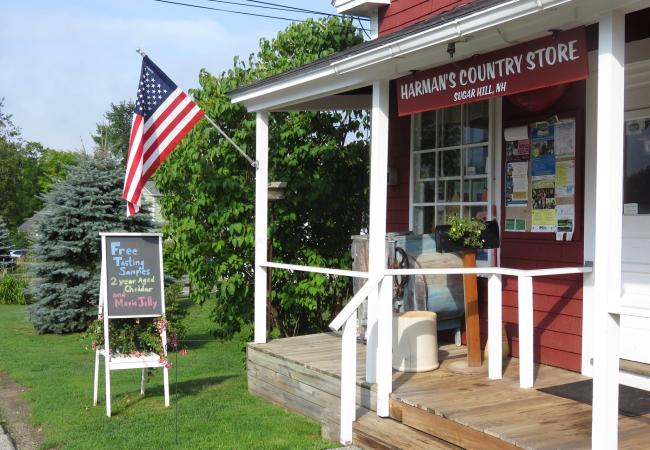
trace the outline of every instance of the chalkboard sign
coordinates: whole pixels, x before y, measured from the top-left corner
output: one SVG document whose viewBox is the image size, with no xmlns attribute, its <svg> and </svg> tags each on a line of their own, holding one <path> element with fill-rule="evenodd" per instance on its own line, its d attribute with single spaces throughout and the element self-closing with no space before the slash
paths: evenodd
<svg viewBox="0 0 650 450">
<path fill-rule="evenodd" d="M 163 291 L 161 267 L 162 260 L 160 235 L 101 234 L 104 240 L 102 247 L 103 251 L 103 264 L 105 268 L 105 276 L 102 281 L 105 285 L 107 316 L 112 318 L 119 317 L 134 317 L 161 316 L 164 310 L 163 305 Z"/>
</svg>

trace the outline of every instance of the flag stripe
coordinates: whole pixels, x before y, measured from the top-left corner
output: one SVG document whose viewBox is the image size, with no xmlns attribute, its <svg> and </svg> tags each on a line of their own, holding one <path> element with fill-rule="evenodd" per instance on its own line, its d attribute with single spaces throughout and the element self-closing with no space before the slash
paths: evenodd
<svg viewBox="0 0 650 450">
<path fill-rule="evenodd" d="M 126 193 L 131 193 L 135 185 L 138 184 L 133 182 L 139 178 L 142 172 L 142 153 L 143 151 L 141 137 L 142 139 L 142 127 L 143 117 L 139 115 L 134 116 L 129 155 L 129 161 L 127 167 L 127 173 L 124 190 L 124 198 L 128 200 L 129 196 Z"/>
<path fill-rule="evenodd" d="M 155 150 L 166 138 L 169 134 L 173 132 L 178 123 L 190 112 L 195 105 L 192 101 L 187 98 L 176 106 L 175 110 L 169 113 L 166 118 L 163 128 L 156 131 L 158 132 L 151 134 L 150 140 L 146 140 L 144 146 L 143 160 L 146 161 Z"/>
<path fill-rule="evenodd" d="M 181 124 L 182 128 L 169 143 L 158 152 L 159 156 L 155 159 L 151 158 L 146 161 L 142 171 L 145 171 L 145 178 L 149 178 L 158 167 L 173 149 L 185 136 L 204 115 L 204 113 L 200 108 L 195 107 L 196 110 L 185 124 Z M 144 168 L 148 165 L 150 166 L 146 169 Z"/>
</svg>

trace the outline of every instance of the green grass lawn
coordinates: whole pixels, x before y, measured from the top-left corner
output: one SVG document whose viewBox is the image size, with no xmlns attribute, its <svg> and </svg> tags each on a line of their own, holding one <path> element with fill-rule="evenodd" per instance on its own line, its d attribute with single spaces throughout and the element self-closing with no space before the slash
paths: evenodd
<svg viewBox="0 0 650 450">
<path fill-rule="evenodd" d="M 43 448 L 92 449 L 319 449 L 336 446 L 320 439 L 319 425 L 248 394 L 240 343 L 213 341 L 206 331 L 209 325 L 206 312 L 200 306 L 192 306 L 186 322 L 188 326 L 188 339 L 211 341 L 182 344 L 190 350 L 186 357 L 178 356 L 178 362 L 170 372 L 171 407 L 163 408 L 162 373 L 159 369 L 147 385 L 147 395 L 139 395 L 140 370 L 112 371 L 112 418 L 105 417 L 103 363 L 100 369 L 100 405 L 92 407 L 92 389 L 94 354 L 77 335 L 36 335 L 26 318 L 25 307 L 0 305 L 0 369 L 26 388 L 25 397 L 32 409 L 34 423 L 43 429 Z M 170 354 L 170 360 L 175 363 L 175 354 Z"/>
</svg>

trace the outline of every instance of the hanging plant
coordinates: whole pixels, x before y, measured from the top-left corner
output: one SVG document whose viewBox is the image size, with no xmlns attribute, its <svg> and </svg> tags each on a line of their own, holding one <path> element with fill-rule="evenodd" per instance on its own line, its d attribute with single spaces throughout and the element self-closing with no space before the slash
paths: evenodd
<svg viewBox="0 0 650 450">
<path fill-rule="evenodd" d="M 486 222 L 475 218 L 467 218 L 456 215 L 453 215 L 448 218 L 448 224 L 450 227 L 448 235 L 451 240 L 458 242 L 462 242 L 465 247 L 471 249 L 481 249 L 485 246 L 481 234 L 486 227 Z"/>
<path fill-rule="evenodd" d="M 500 244 L 499 233 L 499 228 L 496 221 L 486 221 L 475 218 L 467 218 L 456 215 L 451 215 L 448 219 L 448 225 L 438 225 L 435 230 L 436 250 L 439 252 L 456 252 L 460 251 L 497 248 Z"/>
</svg>

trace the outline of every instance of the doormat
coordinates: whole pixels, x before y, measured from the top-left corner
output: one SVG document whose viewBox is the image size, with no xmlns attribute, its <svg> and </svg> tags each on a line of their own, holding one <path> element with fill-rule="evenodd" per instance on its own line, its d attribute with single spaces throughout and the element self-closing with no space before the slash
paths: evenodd
<svg viewBox="0 0 650 450">
<path fill-rule="evenodd" d="M 619 413 L 624 416 L 633 417 L 644 415 L 650 413 L 650 392 L 635 388 L 623 385 L 619 385 Z M 569 399 L 591 405 L 592 401 L 593 384 L 591 379 L 582 381 L 570 383 L 538 389 L 539 391 L 560 397 Z"/>
</svg>

